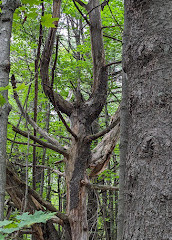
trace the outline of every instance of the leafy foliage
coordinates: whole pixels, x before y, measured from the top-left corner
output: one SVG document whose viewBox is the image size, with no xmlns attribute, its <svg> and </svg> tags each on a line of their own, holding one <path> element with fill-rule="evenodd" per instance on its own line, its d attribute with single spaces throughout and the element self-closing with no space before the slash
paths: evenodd
<svg viewBox="0 0 172 240">
<path fill-rule="evenodd" d="M 39 223 L 44 223 L 48 220 L 52 218 L 55 214 L 56 213 L 47 213 L 40 211 L 35 211 L 35 213 L 33 214 L 29 214 L 31 213 L 26 212 L 21 215 L 17 215 L 16 218 L 17 219 L 9 220 L 0 221 L 0 239 L 5 239 L 5 237 L 14 232 L 22 229 L 22 228 L 27 226 L 28 227 L 32 225 L 32 224 Z"/>
</svg>

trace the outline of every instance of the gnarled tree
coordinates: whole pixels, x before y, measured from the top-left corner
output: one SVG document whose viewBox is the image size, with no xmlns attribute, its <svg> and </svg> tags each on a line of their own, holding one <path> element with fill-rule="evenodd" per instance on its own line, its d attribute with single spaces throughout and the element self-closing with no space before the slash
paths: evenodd
<svg viewBox="0 0 172 240">
<path fill-rule="evenodd" d="M 103 7 L 98 0 L 91 0 L 86 4 L 81 1 L 73 1 L 75 5 L 88 24 L 90 29 L 92 58 L 93 67 L 92 88 L 89 99 L 85 100 L 79 87 L 75 90 L 75 100 L 70 102 L 63 98 L 55 89 L 49 75 L 50 69 L 50 63 L 52 59 L 52 53 L 58 27 L 58 21 L 54 22 L 55 27 L 49 29 L 48 35 L 42 53 L 40 63 L 40 73 L 43 89 L 45 94 L 49 99 L 54 108 L 67 130 L 71 135 L 71 142 L 68 148 L 60 145 L 60 143 L 37 125 L 25 111 L 19 99 L 18 92 L 14 91 L 14 97 L 22 114 L 37 132 L 50 143 L 45 142 L 35 136 L 30 135 L 31 139 L 45 147 L 49 148 L 63 155 L 66 167 L 65 171 L 65 175 L 67 190 L 67 206 L 65 218 L 63 214 L 58 216 L 63 221 L 62 225 L 67 228 L 68 235 L 65 239 L 80 240 L 88 240 L 87 207 L 87 187 L 91 186 L 89 178 L 96 176 L 106 167 L 118 139 L 119 135 L 119 109 L 115 114 L 110 125 L 104 130 L 92 135 L 91 127 L 92 123 L 98 118 L 107 100 L 108 74 L 108 68 L 112 63 L 106 65 L 103 38 L 101 18 L 101 10 Z M 61 0 L 53 0 L 53 17 L 60 19 L 60 14 Z M 91 151 L 91 142 L 102 136 L 102 141 Z M 26 137 L 27 133 L 18 129 L 13 126 L 13 130 Z M 16 88 L 16 83 L 14 75 L 11 76 L 12 84 L 14 89 Z M 70 119 L 71 125 L 69 126 L 66 122 L 63 113 Z M 87 17 L 81 13 L 80 7 L 87 12 Z M 88 168 L 92 169 L 90 176 L 86 173 Z M 42 205 L 45 207 L 46 203 L 42 201 Z M 30 193 L 33 197 L 34 192 Z M 14 195 L 9 193 L 12 197 Z"/>
</svg>

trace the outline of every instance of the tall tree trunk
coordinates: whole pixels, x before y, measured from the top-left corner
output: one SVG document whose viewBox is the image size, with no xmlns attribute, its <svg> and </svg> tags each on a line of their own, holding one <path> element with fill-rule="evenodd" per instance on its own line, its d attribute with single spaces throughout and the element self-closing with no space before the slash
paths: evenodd
<svg viewBox="0 0 172 240">
<path fill-rule="evenodd" d="M 172 183 L 172 145 L 171 141 L 172 117 L 172 42 L 171 34 L 172 24 L 172 0 L 163 1 L 159 0 L 143 1 L 125 0 L 125 24 L 123 64 L 123 68 L 125 75 L 125 81 L 128 86 L 127 93 L 127 103 L 129 118 L 125 124 L 128 125 L 128 139 L 126 159 L 125 184 L 125 201 L 124 215 L 125 219 L 124 224 L 123 234 L 118 236 L 118 240 L 153 239 L 161 240 L 170 239 L 171 235 Z"/>
<path fill-rule="evenodd" d="M 3 0 L 2 3 L 2 11 L 0 15 L 0 31 L 1 29 L 0 38 L 0 77 L 0 87 L 3 87 L 2 88 L 7 86 L 9 82 L 10 60 L 10 42 L 12 27 L 13 14 L 15 10 L 19 5 L 19 1 L 13 0 Z M 0 92 L 0 147 L 0 220 L 3 220 L 4 214 L 4 205 L 5 189 L 5 185 L 6 179 L 5 175 L 6 169 L 5 171 L 6 165 L 6 149 L 7 129 L 8 115 L 10 110 L 10 106 L 8 103 L 8 94 L 7 90 Z"/>
</svg>

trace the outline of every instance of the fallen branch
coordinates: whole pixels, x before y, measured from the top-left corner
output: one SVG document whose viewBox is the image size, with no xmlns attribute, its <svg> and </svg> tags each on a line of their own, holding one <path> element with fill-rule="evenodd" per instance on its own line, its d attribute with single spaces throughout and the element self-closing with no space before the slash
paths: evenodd
<svg viewBox="0 0 172 240">
<path fill-rule="evenodd" d="M 13 167 L 11 163 L 9 162 L 7 162 L 7 185 L 6 190 L 9 194 L 10 195 L 12 200 L 16 206 L 17 208 L 21 209 L 22 207 L 22 199 L 20 198 L 24 197 L 24 193 L 26 188 L 26 186 L 25 182 L 22 181 L 15 172 Z M 40 209 L 38 210 L 43 210 L 43 207 L 52 212 L 56 212 L 56 216 L 62 220 L 61 223 L 61 225 L 63 225 L 63 221 L 66 222 L 68 222 L 68 217 L 66 214 L 62 213 L 55 208 L 51 203 L 44 200 L 36 191 L 32 189 L 28 186 L 28 202 L 27 209 L 25 210 L 29 211 L 30 208 L 33 208 L 33 204 L 35 205 L 36 209 L 33 210 L 35 210 Z"/>
</svg>

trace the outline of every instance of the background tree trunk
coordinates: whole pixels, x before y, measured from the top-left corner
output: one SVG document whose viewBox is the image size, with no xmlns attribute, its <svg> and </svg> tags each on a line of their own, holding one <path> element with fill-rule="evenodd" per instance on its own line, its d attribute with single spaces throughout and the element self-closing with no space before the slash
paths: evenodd
<svg viewBox="0 0 172 240">
<path fill-rule="evenodd" d="M 2 88 L 7 86 L 9 82 L 10 60 L 10 42 L 12 27 L 13 14 L 15 10 L 19 5 L 19 1 L 13 0 L 3 0 L 2 3 L 2 11 L 0 15 L 0 31 L 1 29 L 0 38 L 0 77 L 0 87 L 3 87 Z M 8 115 L 11 108 L 9 104 L 8 103 L 8 91 L 6 90 L 0 92 L 0 147 L 0 220 L 3 220 L 4 214 L 4 207 L 5 185 L 6 179 L 5 175 L 6 169 L 5 171 L 6 165 L 6 147 L 7 133 L 7 129 Z"/>
<path fill-rule="evenodd" d="M 125 75 L 125 87 L 128 85 L 127 95 L 123 96 L 127 99 L 129 118 L 125 124 L 128 125 L 128 137 L 129 141 L 127 145 L 125 180 L 125 194 L 124 222 L 123 236 L 118 234 L 118 240 L 152 239 L 163 240 L 171 238 L 171 220 L 172 198 L 171 190 L 172 188 L 172 145 L 171 141 L 172 117 L 172 44 L 171 32 L 172 26 L 171 15 L 172 17 L 172 2 L 169 0 L 165 1 L 157 0 L 145 1 L 125 0 L 125 23 L 123 64 L 123 68 Z"/>
</svg>

